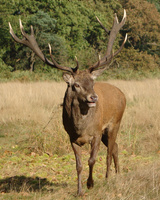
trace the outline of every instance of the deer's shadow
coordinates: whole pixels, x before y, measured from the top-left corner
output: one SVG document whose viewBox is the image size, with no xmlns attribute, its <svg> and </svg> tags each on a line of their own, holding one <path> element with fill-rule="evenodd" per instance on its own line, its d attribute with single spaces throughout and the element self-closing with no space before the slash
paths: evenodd
<svg viewBox="0 0 160 200">
<path fill-rule="evenodd" d="M 50 182 L 45 178 L 35 177 L 17 176 L 12 176 L 14 177 L 9 177 L 0 180 L 0 192 L 8 193 L 11 191 L 21 192 L 23 191 L 30 192 L 47 191 L 54 192 L 55 188 L 61 187 L 65 187 L 68 185 L 65 183 L 56 183 Z"/>
</svg>

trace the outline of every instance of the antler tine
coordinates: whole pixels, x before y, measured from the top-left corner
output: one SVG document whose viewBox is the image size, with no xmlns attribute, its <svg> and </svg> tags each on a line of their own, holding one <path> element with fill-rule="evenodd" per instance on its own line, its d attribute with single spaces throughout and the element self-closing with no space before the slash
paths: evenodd
<svg viewBox="0 0 160 200">
<path fill-rule="evenodd" d="M 52 60 L 53 64 L 54 63 L 54 59 L 52 55 L 52 51 L 51 46 L 48 42 L 50 56 Z"/>
<path fill-rule="evenodd" d="M 49 50 L 50 55 L 52 55 L 51 52 L 52 54 L 51 46 L 48 42 Z"/>
<path fill-rule="evenodd" d="M 22 35 L 24 30 L 21 19 L 19 19 L 20 28 Z"/>
<path fill-rule="evenodd" d="M 10 23 L 9 21 L 9 27 L 10 31 L 9 31 L 12 37 L 16 42 L 21 43 L 22 43 L 22 40 L 17 37 L 14 32 Z"/>
<path fill-rule="evenodd" d="M 77 65 L 75 68 L 77 71 L 79 68 L 79 63 L 77 57 L 75 55 L 75 58 Z"/>
<path fill-rule="evenodd" d="M 121 28 L 125 23 L 126 19 L 126 10 L 124 8 L 124 12 L 123 17 L 120 23 L 119 22 L 116 12 L 115 15 L 115 20 L 114 21 L 115 25 L 119 24 Z"/>
<path fill-rule="evenodd" d="M 100 66 L 101 62 L 101 57 L 99 53 L 98 55 L 98 62 L 92 66 L 88 68 L 90 69 L 87 69 L 91 72 L 95 70 Z"/>
<path fill-rule="evenodd" d="M 120 48 L 118 49 L 120 50 L 115 51 L 117 52 L 113 54 L 113 57 L 117 55 L 122 49 L 123 48 L 125 43 L 126 43 L 127 39 L 127 35 L 128 36 L 126 33 L 125 38 Z"/>
<path fill-rule="evenodd" d="M 34 32 L 32 24 L 31 27 L 31 35 L 34 35 Z"/>
<path fill-rule="evenodd" d="M 49 44 L 48 43 L 49 49 L 49 51 L 51 59 L 54 64 L 54 65 L 58 66 L 59 65 L 54 59 L 52 53 L 51 45 Z M 57 66 L 57 68 L 58 68 L 58 67 Z"/>
<path fill-rule="evenodd" d="M 21 19 L 19 19 L 20 28 L 21 32 L 24 37 L 27 37 L 27 35 L 25 31 L 24 30 Z"/>
<path fill-rule="evenodd" d="M 52 54 L 52 51 L 50 43 L 49 45 L 48 43 L 50 56 L 55 68 L 65 71 L 70 72 L 72 74 L 78 70 L 73 71 L 75 70 L 74 69 L 67 67 L 59 65 L 55 60 Z M 46 60 L 47 62 L 49 61 L 47 60 Z"/>
<path fill-rule="evenodd" d="M 14 35 L 14 32 L 10 23 L 9 21 L 9 27 L 11 36 L 13 33 Z"/>
<path fill-rule="evenodd" d="M 109 30 L 105 28 L 105 27 L 97 16 L 96 17 L 96 18 L 99 23 L 104 30 L 109 34 L 111 32 Z"/>
<path fill-rule="evenodd" d="M 124 13 L 121 23 L 123 23 L 122 26 L 125 24 L 126 18 L 126 10 L 124 8 Z"/>
<path fill-rule="evenodd" d="M 115 15 L 114 24 L 119 24 L 119 22 L 116 12 Z"/>
</svg>

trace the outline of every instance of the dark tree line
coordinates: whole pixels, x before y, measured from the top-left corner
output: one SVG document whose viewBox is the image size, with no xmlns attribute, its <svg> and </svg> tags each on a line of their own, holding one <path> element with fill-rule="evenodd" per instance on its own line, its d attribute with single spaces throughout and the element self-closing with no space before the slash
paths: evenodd
<svg viewBox="0 0 160 200">
<path fill-rule="evenodd" d="M 7 0 L 1 0 L 0 9 L 0 72 L 8 70 L 8 71 L 25 70 L 38 71 L 49 70 L 29 49 L 21 45 L 15 43 L 11 38 L 9 33 L 8 22 L 11 22 L 13 28 L 18 37 L 22 37 L 20 32 L 19 23 L 19 17 L 22 21 L 25 29 L 28 34 L 30 34 L 30 26 L 33 25 L 36 37 L 39 44 L 44 53 L 48 56 L 48 43 L 51 44 L 57 62 L 66 64 L 71 66 L 75 66 L 74 57 L 76 55 L 82 67 L 86 67 L 94 63 L 97 58 L 97 53 L 103 54 L 106 49 L 107 37 L 105 33 L 97 22 L 95 16 L 98 16 L 108 29 L 111 29 L 114 13 L 117 13 L 119 18 L 123 15 L 123 8 L 125 8 L 127 12 L 127 21 L 125 26 L 119 35 L 114 47 L 116 50 L 121 45 L 118 40 L 122 41 L 126 32 L 128 33 L 128 40 L 122 53 L 117 58 L 115 63 L 120 67 L 125 68 L 130 68 L 134 70 L 143 70 L 159 68 L 160 56 L 160 51 L 159 47 L 160 43 L 160 6 L 158 0 L 114 0 L 110 1 L 106 0 L 77 0 L 73 1 L 63 0 L 17 0 L 13 1 Z"/>
</svg>

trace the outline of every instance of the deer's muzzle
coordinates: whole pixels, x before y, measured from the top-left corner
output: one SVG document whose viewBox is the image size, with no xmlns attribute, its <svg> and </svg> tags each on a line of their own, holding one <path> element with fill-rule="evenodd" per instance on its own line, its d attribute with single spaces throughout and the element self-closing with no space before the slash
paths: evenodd
<svg viewBox="0 0 160 200">
<path fill-rule="evenodd" d="M 96 105 L 97 100 L 98 102 L 98 97 L 95 93 L 94 95 L 88 95 L 87 98 L 87 103 L 88 107 L 95 107 Z"/>
</svg>

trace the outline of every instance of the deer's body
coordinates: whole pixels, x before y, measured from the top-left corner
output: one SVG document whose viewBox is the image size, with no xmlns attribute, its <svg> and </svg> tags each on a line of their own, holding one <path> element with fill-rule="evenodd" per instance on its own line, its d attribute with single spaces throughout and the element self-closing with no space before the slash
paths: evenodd
<svg viewBox="0 0 160 200">
<path fill-rule="evenodd" d="M 96 106 L 97 107 L 89 108 L 81 102 L 79 102 L 75 93 L 72 88 L 68 87 L 65 96 L 63 106 L 63 121 L 64 127 L 70 137 L 71 142 L 78 144 L 80 146 L 86 143 L 90 143 L 97 134 L 101 137 L 105 130 L 112 130 L 115 125 L 116 124 L 120 123 L 125 108 L 126 102 L 125 97 L 123 93 L 116 87 L 105 82 L 96 82 L 94 88 L 95 93 L 98 95 L 98 100 Z"/>
<path fill-rule="evenodd" d="M 99 149 L 100 143 L 102 141 L 108 149 L 107 150 L 107 168 L 106 177 L 108 177 L 112 158 L 113 156 L 116 172 L 120 171 L 119 170 L 118 155 L 118 146 L 115 141 L 126 103 L 126 100 L 124 95 L 118 88 L 107 83 L 101 82 L 94 83 L 90 74 L 90 73 L 83 71 L 68 82 L 68 87 L 66 91 L 63 106 L 63 123 L 65 129 L 69 135 L 70 139 L 76 158 L 77 169 L 78 179 L 78 192 L 80 196 L 82 194 L 81 175 L 82 170 L 81 155 L 81 146 L 87 143 L 91 144 L 91 154 L 88 162 L 90 169 L 89 177 L 87 183 L 88 188 L 93 187 L 93 181 L 92 174 L 93 166 L 95 162 L 97 153 Z M 92 97 L 96 97 L 96 101 L 90 101 L 88 106 L 89 99 Z M 76 88 L 74 84 L 78 82 L 78 88 Z"/>
<path fill-rule="evenodd" d="M 113 55 L 112 50 L 113 44 L 117 34 L 121 28 L 125 24 L 126 16 L 126 12 L 124 9 L 124 15 L 122 20 L 119 24 L 116 14 L 111 31 L 108 31 L 103 25 L 97 17 L 97 20 L 109 35 L 107 50 L 103 58 L 99 60 L 87 69 L 83 71 L 79 71 L 79 65 L 77 60 L 77 65 L 75 68 L 71 68 L 59 65 L 55 60 L 51 52 L 51 46 L 49 45 L 50 54 L 52 62 L 45 57 L 38 45 L 34 36 L 33 28 L 31 25 L 31 36 L 25 33 L 20 19 L 20 29 L 24 39 L 20 39 L 15 35 L 10 23 L 9 22 L 10 33 L 15 41 L 29 47 L 29 48 L 33 50 L 40 59 L 47 64 L 53 67 L 68 72 L 63 77 L 68 86 L 65 95 L 63 105 L 63 124 L 65 129 L 69 135 L 72 147 L 75 154 L 78 179 L 78 194 L 82 196 L 81 171 L 82 173 L 81 152 L 81 146 L 86 143 L 90 143 L 91 149 L 90 157 L 88 161 L 89 167 L 89 176 L 87 182 L 88 189 L 94 186 L 92 175 L 93 168 L 101 141 L 104 143 L 107 148 L 107 166 L 106 177 L 108 177 L 111 163 L 113 157 L 116 172 L 119 172 L 118 155 L 118 146 L 115 141 L 125 107 L 126 103 L 124 94 L 117 88 L 107 83 L 94 83 L 95 78 L 103 73 L 107 68 L 114 56 L 115 56 L 122 50 L 127 38 L 127 34 L 124 41 L 119 49 Z"/>
</svg>

